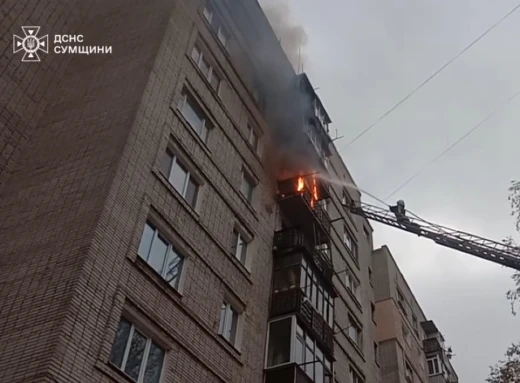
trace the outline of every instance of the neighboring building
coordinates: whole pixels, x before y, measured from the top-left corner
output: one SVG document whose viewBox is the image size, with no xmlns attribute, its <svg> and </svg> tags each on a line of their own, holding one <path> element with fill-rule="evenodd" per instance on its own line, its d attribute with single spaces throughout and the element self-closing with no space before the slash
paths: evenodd
<svg viewBox="0 0 520 383">
<path fill-rule="evenodd" d="M 444 344 L 438 342 L 442 337 L 431 320 L 429 322 L 386 245 L 373 251 L 373 277 L 375 293 L 375 318 L 377 325 L 377 339 L 379 347 L 379 361 L 381 368 L 382 381 L 386 383 L 457 383 L 457 380 L 451 381 L 437 380 L 437 376 L 441 371 L 448 371 L 441 367 L 442 361 L 446 361 L 446 365 L 453 376 L 457 376 L 445 355 Z M 439 360 L 429 359 L 434 355 L 439 355 Z"/>
<path fill-rule="evenodd" d="M 77 383 L 115 382 L 162 383 L 184 382 L 255 383 L 265 382 L 380 383 L 371 282 L 371 227 L 365 219 L 351 215 L 343 205 L 360 199 L 359 192 L 309 176 L 298 179 L 299 171 L 326 173 L 348 184 L 354 183 L 327 132 L 330 120 L 306 75 L 296 76 L 256 1 L 151 0 L 61 1 L 1 3 L 2 55 L 0 121 L 0 244 L 0 381 L 12 383 L 50 382 Z M 87 45 L 114 46 L 111 55 L 58 55 L 51 52 L 38 63 L 23 63 L 13 53 L 9 36 L 19 33 L 22 25 L 41 25 L 41 34 L 83 35 Z M 298 130 L 286 142 L 298 142 L 298 157 L 290 167 L 272 170 L 273 146 L 292 127 Z M 284 99 L 306 113 L 288 119 L 280 92 L 288 78 L 301 97 Z M 278 184 L 275 175 L 286 174 Z"/>
</svg>

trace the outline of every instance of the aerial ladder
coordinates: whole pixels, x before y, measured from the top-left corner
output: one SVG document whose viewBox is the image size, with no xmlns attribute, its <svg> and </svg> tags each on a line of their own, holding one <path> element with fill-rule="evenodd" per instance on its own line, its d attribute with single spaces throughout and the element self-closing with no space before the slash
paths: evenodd
<svg viewBox="0 0 520 383">
<path fill-rule="evenodd" d="M 404 201 L 400 200 L 395 206 L 391 206 L 387 209 L 364 203 L 353 201 L 351 205 L 344 205 L 352 213 L 383 224 L 430 239 L 439 245 L 454 249 L 520 271 L 520 248 L 506 243 L 498 242 L 428 222 L 413 214 L 409 216 L 405 207 Z"/>
</svg>

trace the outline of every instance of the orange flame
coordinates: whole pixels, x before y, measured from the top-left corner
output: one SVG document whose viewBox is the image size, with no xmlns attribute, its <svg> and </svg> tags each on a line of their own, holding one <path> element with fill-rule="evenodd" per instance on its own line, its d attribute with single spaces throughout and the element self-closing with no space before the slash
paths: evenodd
<svg viewBox="0 0 520 383">
<path fill-rule="evenodd" d="M 303 177 L 298 177 L 297 186 L 297 191 L 299 192 L 303 191 L 304 187 L 304 181 Z"/>
</svg>

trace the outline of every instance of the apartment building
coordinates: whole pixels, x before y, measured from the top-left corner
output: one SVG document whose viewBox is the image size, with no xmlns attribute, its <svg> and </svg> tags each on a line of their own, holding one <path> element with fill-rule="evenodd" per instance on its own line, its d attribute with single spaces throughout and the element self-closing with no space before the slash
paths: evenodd
<svg viewBox="0 0 520 383">
<path fill-rule="evenodd" d="M 401 272 L 387 245 L 373 251 L 373 277 L 375 293 L 375 315 L 377 326 L 377 338 L 379 349 L 379 361 L 381 368 L 382 380 L 386 383 L 457 383 L 456 374 L 449 360 L 442 336 L 432 321 L 428 320 Z"/>
<path fill-rule="evenodd" d="M 49 382 L 135 382 L 139 383 L 208 382 L 380 383 L 371 274 L 372 229 L 365 219 L 351 214 L 344 206 L 360 199 L 360 193 L 341 185 L 354 183 L 327 133 L 330 119 L 306 75 L 294 73 L 257 1 L 151 0 L 7 1 L 0 4 L 2 40 L 0 124 L 0 243 L 0 381 L 12 383 Z M 113 45 L 111 55 L 56 55 L 52 50 L 38 63 L 24 63 L 12 53 L 11 38 L 24 25 L 39 25 L 43 34 L 80 35 L 92 45 Z M 276 148 L 286 126 L 297 127 L 298 154 L 310 161 L 273 170 Z M 290 78 L 298 96 L 294 101 L 305 113 L 290 121 L 280 120 L 278 79 Z"/>
</svg>

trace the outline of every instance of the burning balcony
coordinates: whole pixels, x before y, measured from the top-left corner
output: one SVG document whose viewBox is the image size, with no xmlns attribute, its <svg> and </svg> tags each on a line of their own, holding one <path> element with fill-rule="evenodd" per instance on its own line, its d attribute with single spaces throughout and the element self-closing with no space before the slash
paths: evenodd
<svg viewBox="0 0 520 383">
<path fill-rule="evenodd" d="M 326 199 L 330 198 L 327 188 L 322 182 L 318 181 L 315 174 L 307 176 L 299 176 L 283 180 L 278 182 L 278 188 L 279 204 L 281 209 L 293 222 L 297 222 L 301 227 L 312 230 L 312 235 L 324 235 L 328 236 L 330 232 L 330 218 L 323 203 Z M 320 229 L 316 232 L 315 228 Z"/>
</svg>

